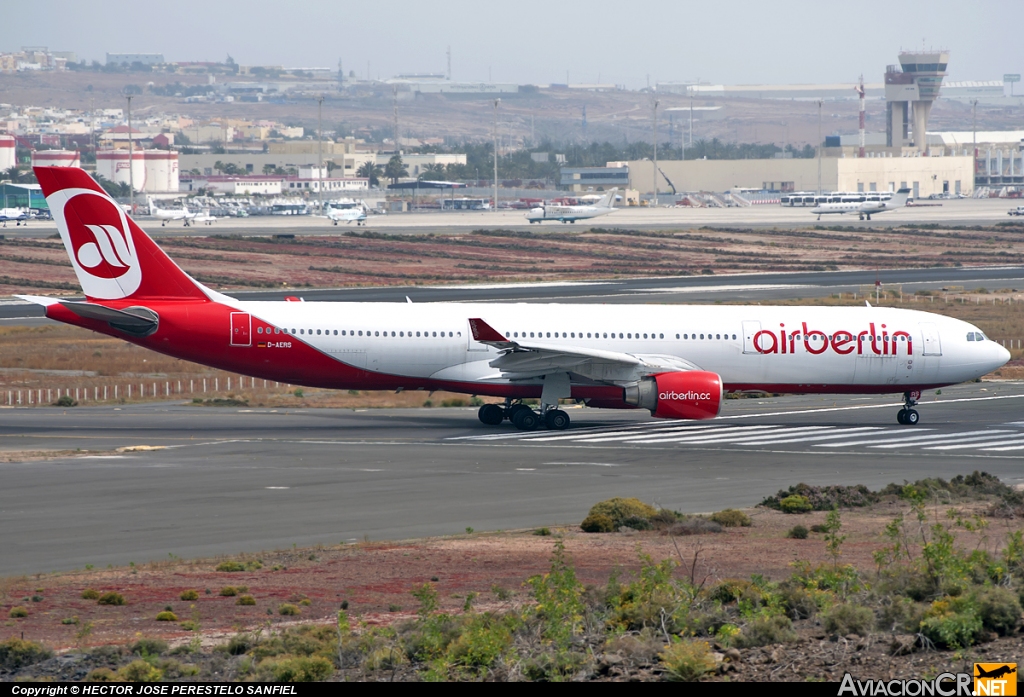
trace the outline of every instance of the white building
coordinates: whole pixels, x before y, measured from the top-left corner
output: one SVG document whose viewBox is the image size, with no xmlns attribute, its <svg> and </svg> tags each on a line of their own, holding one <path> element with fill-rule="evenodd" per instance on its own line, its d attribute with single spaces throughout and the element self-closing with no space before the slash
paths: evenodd
<svg viewBox="0 0 1024 697">
<path fill-rule="evenodd" d="M 31 158 L 31 162 L 32 166 L 70 167 L 81 168 L 80 155 L 78 151 L 56 150 L 47 150 L 43 151 L 33 151 Z"/>
<path fill-rule="evenodd" d="M 16 139 L 12 136 L 4 135 L 0 135 L 0 171 L 5 171 L 16 166 Z"/>
<path fill-rule="evenodd" d="M 98 175 L 119 184 L 132 184 L 137 192 L 156 193 L 177 192 L 179 188 L 179 176 L 178 153 L 173 151 L 155 150 L 140 150 L 133 153 L 130 160 L 127 150 L 108 150 L 96 152 L 96 171 Z"/>
</svg>

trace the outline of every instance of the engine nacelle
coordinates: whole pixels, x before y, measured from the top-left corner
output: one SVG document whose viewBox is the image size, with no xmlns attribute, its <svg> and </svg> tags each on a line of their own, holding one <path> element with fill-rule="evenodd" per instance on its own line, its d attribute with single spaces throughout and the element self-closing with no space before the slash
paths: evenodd
<svg viewBox="0 0 1024 697">
<path fill-rule="evenodd" d="M 711 372 L 703 371 L 687 371 L 663 373 L 643 378 L 638 382 L 625 387 L 623 399 L 627 404 L 648 409 L 653 416 L 661 418 L 697 420 L 715 418 L 720 412 L 723 396 L 723 385 L 719 375 Z"/>
</svg>

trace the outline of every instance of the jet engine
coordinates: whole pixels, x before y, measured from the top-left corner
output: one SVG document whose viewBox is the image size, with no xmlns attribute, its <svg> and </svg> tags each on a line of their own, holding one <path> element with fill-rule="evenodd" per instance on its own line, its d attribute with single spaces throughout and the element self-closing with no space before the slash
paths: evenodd
<svg viewBox="0 0 1024 697">
<path fill-rule="evenodd" d="M 720 376 L 715 373 L 704 371 L 685 371 L 664 373 L 648 376 L 624 388 L 623 400 L 626 404 L 647 409 L 651 412 L 652 416 L 662 418 L 696 420 L 715 418 L 720 412 L 723 396 L 723 388 Z"/>
</svg>

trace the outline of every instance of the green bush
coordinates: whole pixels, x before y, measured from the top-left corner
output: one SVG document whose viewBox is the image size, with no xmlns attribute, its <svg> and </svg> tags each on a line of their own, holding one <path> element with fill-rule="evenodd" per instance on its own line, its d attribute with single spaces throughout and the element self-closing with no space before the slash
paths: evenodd
<svg viewBox="0 0 1024 697">
<path fill-rule="evenodd" d="M 232 597 L 236 596 L 238 592 L 236 587 L 231 586 L 227 586 L 220 589 L 219 595 L 223 597 Z"/>
<path fill-rule="evenodd" d="M 613 529 L 620 527 L 625 519 L 635 517 L 643 518 L 648 520 L 657 515 L 658 510 L 636 498 L 627 498 L 617 497 L 596 503 L 590 510 L 587 516 L 603 515 L 609 517 L 613 522 Z"/>
<path fill-rule="evenodd" d="M 953 649 L 966 648 L 976 643 L 983 629 L 982 619 L 964 597 L 946 598 L 933 602 L 920 624 L 920 632 L 939 647 Z"/>
<path fill-rule="evenodd" d="M 1016 631 L 1020 624 L 1022 612 L 1021 604 L 1016 594 L 1009 589 L 1001 587 L 990 587 L 978 592 L 975 599 L 980 617 L 985 628 L 1002 636 L 1009 635 Z"/>
<path fill-rule="evenodd" d="M 552 534 L 550 529 L 547 527 L 542 527 L 533 531 L 532 535 L 539 536 L 549 536 Z"/>
<path fill-rule="evenodd" d="M 159 682 L 163 676 L 162 671 L 152 665 L 144 660 L 138 659 L 120 669 L 117 674 L 119 680 L 130 682 Z"/>
<path fill-rule="evenodd" d="M 156 615 L 156 621 L 165 622 L 177 622 L 178 618 L 174 612 L 168 611 L 162 611 Z"/>
<path fill-rule="evenodd" d="M 334 674 L 334 667 L 331 661 L 319 656 L 284 656 L 279 658 L 265 660 L 260 663 L 256 672 L 257 680 L 265 682 L 324 682 Z"/>
<path fill-rule="evenodd" d="M 236 605 L 243 606 L 255 606 L 256 602 L 255 598 L 251 595 L 243 595 L 238 597 L 236 601 Z"/>
<path fill-rule="evenodd" d="M 909 633 L 916 634 L 920 629 L 921 622 L 923 621 L 926 608 L 908 597 L 892 597 L 891 602 L 883 605 L 880 609 L 877 624 L 879 630 L 890 633 Z"/>
<path fill-rule="evenodd" d="M 583 531 L 589 533 L 605 533 L 612 532 L 616 530 L 613 519 L 607 515 L 599 514 L 598 515 L 590 514 L 583 521 L 580 526 Z"/>
<path fill-rule="evenodd" d="M 630 516 L 622 520 L 619 527 L 623 527 L 638 531 L 649 530 L 653 528 L 651 521 L 647 518 L 638 516 Z"/>
<path fill-rule="evenodd" d="M 700 677 L 714 670 L 716 663 L 707 641 L 683 640 L 671 644 L 658 655 L 664 671 L 664 679 L 671 681 L 693 682 L 700 679 Z"/>
<path fill-rule="evenodd" d="M 195 601 L 199 599 L 199 594 L 197 590 L 192 589 L 183 591 L 180 595 L 180 599 L 183 601 Z"/>
<path fill-rule="evenodd" d="M 737 638 L 737 646 L 745 648 L 792 642 L 797 640 L 797 635 L 792 628 L 792 623 L 788 617 L 777 615 L 766 617 L 759 617 L 751 621 Z"/>
<path fill-rule="evenodd" d="M 752 525 L 752 521 L 748 515 L 740 510 L 732 509 L 725 509 L 715 513 L 710 516 L 710 520 L 718 523 L 724 527 L 748 527 Z"/>
<path fill-rule="evenodd" d="M 83 599 L 91 600 L 95 600 L 100 597 L 100 593 L 96 590 L 91 588 L 83 590 L 80 597 Z"/>
<path fill-rule="evenodd" d="M 255 571 L 262 568 L 262 562 L 258 560 L 250 560 L 245 562 L 233 561 L 226 561 L 221 563 L 216 567 L 216 571 L 231 573 L 250 571 Z"/>
<path fill-rule="evenodd" d="M 809 532 L 805 526 L 801 525 L 796 525 L 787 532 L 787 538 L 794 539 L 807 539 Z"/>
<path fill-rule="evenodd" d="M 300 609 L 295 604 L 286 603 L 279 606 L 278 611 L 280 615 L 287 616 L 295 616 L 300 614 Z"/>
<path fill-rule="evenodd" d="M 875 616 L 871 609 L 850 603 L 842 603 L 834 606 L 825 613 L 822 618 L 824 629 L 832 635 L 844 636 L 853 634 L 866 637 L 875 624 Z"/>
<path fill-rule="evenodd" d="M 0 643 L 0 670 L 9 671 L 14 671 L 26 666 L 35 664 L 53 657 L 53 651 L 40 644 L 30 641 L 17 638 L 12 638 Z"/>
<path fill-rule="evenodd" d="M 139 639 L 130 646 L 131 653 L 144 657 L 158 656 L 168 651 L 169 646 L 167 642 L 158 638 L 149 638 L 145 637 Z"/>
<path fill-rule="evenodd" d="M 118 677 L 116 673 L 110 669 L 105 667 L 92 669 L 85 677 L 85 682 L 114 682 L 118 680 Z"/>
<path fill-rule="evenodd" d="M 246 634 L 237 634 L 231 638 L 226 646 L 227 653 L 231 655 L 243 655 L 248 652 L 252 645 L 252 638 Z"/>
<path fill-rule="evenodd" d="M 10 609 L 9 616 L 11 619 L 24 618 L 29 615 L 28 611 L 25 607 L 21 606 L 15 606 Z"/>
<path fill-rule="evenodd" d="M 126 604 L 126 601 L 123 595 L 119 593 L 111 591 L 100 596 L 97 602 L 101 605 L 116 606 L 122 606 Z"/>
<path fill-rule="evenodd" d="M 65 395 L 58 398 L 56 402 L 53 403 L 54 406 L 61 407 L 74 407 L 78 406 L 78 402 L 68 395 Z"/>
<path fill-rule="evenodd" d="M 792 514 L 801 514 L 810 512 L 813 507 L 806 497 L 799 495 L 792 495 L 784 498 L 779 502 L 780 509 L 783 513 Z"/>
</svg>

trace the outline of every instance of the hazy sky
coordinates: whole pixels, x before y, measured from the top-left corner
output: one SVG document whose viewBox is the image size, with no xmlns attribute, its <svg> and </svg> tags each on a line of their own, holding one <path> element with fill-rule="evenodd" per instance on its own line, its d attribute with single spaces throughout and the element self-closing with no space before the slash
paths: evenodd
<svg viewBox="0 0 1024 697">
<path fill-rule="evenodd" d="M 779 2 L 652 0 L 640 3 L 519 0 L 515 2 L 305 0 L 301 2 L 250 0 L 246 2 L 107 0 L 101 4 L 66 0 L 0 1 L 0 52 L 35 44 L 77 52 L 80 58 L 103 61 L 107 52 L 162 52 L 168 60 L 223 60 L 228 53 L 240 64 L 271 64 L 289 67 L 337 67 L 338 60 L 361 76 L 385 77 L 404 72 L 445 72 L 445 49 L 451 45 L 454 81 L 504 81 L 520 83 L 564 82 L 568 70 L 570 82 L 612 82 L 636 88 L 651 82 L 699 79 L 715 83 L 849 82 L 862 73 L 868 82 L 879 82 L 887 64 L 895 63 L 899 49 L 949 48 L 951 79 L 994 80 L 1006 73 L 1024 73 L 1024 51 L 1019 40 L 1024 23 L 1024 3 L 1019 0 L 894 0 L 888 3 L 792 0 Z"/>
</svg>

